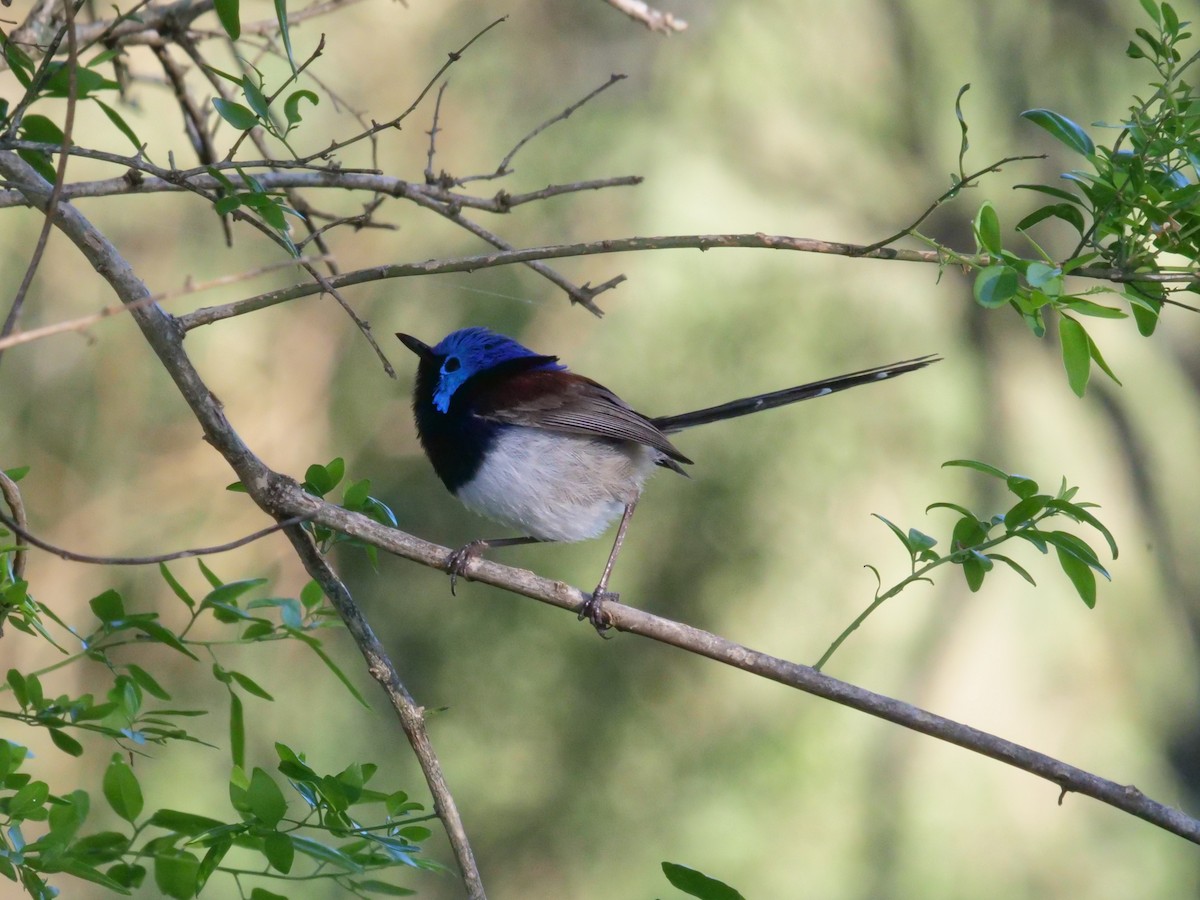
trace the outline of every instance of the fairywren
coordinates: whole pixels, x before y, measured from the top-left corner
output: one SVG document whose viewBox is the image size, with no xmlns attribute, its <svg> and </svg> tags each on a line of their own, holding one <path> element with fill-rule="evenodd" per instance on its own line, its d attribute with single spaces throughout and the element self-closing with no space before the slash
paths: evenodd
<svg viewBox="0 0 1200 900">
<path fill-rule="evenodd" d="M 448 562 L 452 591 L 457 577 L 489 547 L 553 541 L 574 542 L 598 536 L 620 515 L 618 533 L 599 582 L 582 613 L 601 632 L 611 624 L 601 604 L 618 597 L 606 588 L 645 481 L 657 465 L 685 475 L 682 465 L 692 462 L 671 443 L 668 435 L 690 427 L 769 409 L 914 371 L 941 359 L 932 355 L 880 366 L 679 415 L 654 418 L 641 415 L 600 383 L 568 371 L 555 356 L 539 355 L 514 340 L 478 326 L 450 333 L 433 348 L 403 332 L 396 335 L 419 359 L 412 401 L 419 439 L 433 467 L 448 489 L 468 508 L 525 533 L 520 537 L 472 541 L 453 553 Z"/>
</svg>

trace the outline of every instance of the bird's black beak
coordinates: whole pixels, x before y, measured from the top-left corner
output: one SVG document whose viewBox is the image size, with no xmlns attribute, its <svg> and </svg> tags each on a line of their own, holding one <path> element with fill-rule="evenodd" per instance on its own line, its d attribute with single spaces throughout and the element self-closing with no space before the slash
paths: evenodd
<svg viewBox="0 0 1200 900">
<path fill-rule="evenodd" d="M 433 359 L 433 350 L 423 342 L 413 336 L 403 333 L 396 333 L 396 337 L 411 351 L 415 354 L 423 361 L 428 361 Z"/>
</svg>

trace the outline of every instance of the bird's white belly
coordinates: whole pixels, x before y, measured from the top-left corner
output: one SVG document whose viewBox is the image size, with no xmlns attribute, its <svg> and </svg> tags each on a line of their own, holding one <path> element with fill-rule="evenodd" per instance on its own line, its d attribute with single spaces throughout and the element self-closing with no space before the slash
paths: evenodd
<svg viewBox="0 0 1200 900">
<path fill-rule="evenodd" d="M 598 536 L 622 513 L 624 506 L 637 498 L 654 465 L 656 451 L 634 442 L 619 443 L 510 425 L 497 436 L 477 474 L 456 492 L 458 499 L 474 511 L 521 530 L 523 534 L 549 541 L 578 541 Z"/>
</svg>

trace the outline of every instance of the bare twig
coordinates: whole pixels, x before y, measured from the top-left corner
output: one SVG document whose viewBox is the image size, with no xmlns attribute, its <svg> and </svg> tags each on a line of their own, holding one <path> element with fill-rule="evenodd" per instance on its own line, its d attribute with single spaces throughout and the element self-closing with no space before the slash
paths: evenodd
<svg viewBox="0 0 1200 900">
<path fill-rule="evenodd" d="M 0 340 L 0 351 L 16 346 L 40 340 L 53 335 L 84 330 L 103 320 L 147 305 L 229 285 L 254 278 L 266 273 L 307 263 L 322 262 L 324 257 L 308 257 L 292 258 L 245 272 L 220 277 L 197 284 L 186 283 L 182 288 L 158 293 L 129 304 L 106 307 L 93 314 L 59 322 L 26 331 L 18 331 Z"/>
<path fill-rule="evenodd" d="M 57 208 L 58 200 L 64 186 L 67 164 L 70 154 L 66 152 L 71 145 L 76 105 L 78 56 L 76 34 L 74 24 L 76 11 L 83 5 L 84 0 L 68 0 L 64 5 L 66 22 L 63 28 L 67 36 L 68 46 L 67 74 L 68 78 L 67 102 L 63 130 L 62 149 L 58 161 L 54 186 L 47 208 L 47 213 L 25 272 L 0 331 L 0 339 L 9 336 L 16 327 L 27 294 L 46 248 L 52 225 L 52 211 Z M 20 104 L 27 106 L 37 94 L 38 81 L 35 77 Z M 48 52 L 39 73 L 43 78 L 48 70 L 48 63 L 54 52 Z M 60 32 L 51 44 L 56 48 L 63 37 Z M 19 120 L 19 114 L 14 112 L 14 122 Z"/>
<path fill-rule="evenodd" d="M 665 13 L 652 8 L 643 0 L 604 0 L 609 4 L 633 20 L 642 24 L 652 31 L 669 35 L 674 32 L 684 31 L 688 26 L 687 22 L 674 16 L 670 13 Z"/>
<path fill-rule="evenodd" d="M 516 154 L 529 142 L 555 123 L 566 120 L 577 110 L 598 95 L 627 77 L 623 74 L 613 74 L 606 83 L 593 90 L 581 99 L 539 125 L 519 140 L 502 160 L 493 173 L 456 179 L 456 184 L 465 184 L 470 181 L 494 179 L 511 174 L 513 170 L 509 166 Z"/>
<path fill-rule="evenodd" d="M 614 288 L 626 278 L 622 275 L 611 279 L 600 286 L 593 288 L 588 284 L 577 286 L 538 259 L 524 262 L 527 266 L 564 290 L 568 295 L 573 303 L 578 303 L 598 317 L 603 317 L 603 311 L 593 303 L 594 297 L 607 290 Z M 462 216 L 454 207 L 439 203 L 418 195 L 412 199 L 418 204 L 436 212 L 503 251 L 510 251 L 515 248 L 498 236 L 482 226 Z"/>
<path fill-rule="evenodd" d="M 487 25 L 456 51 L 450 51 L 447 59 L 408 107 L 396 117 L 384 123 L 373 123 L 371 127 L 359 134 L 340 142 L 335 141 L 323 150 L 300 159 L 300 162 L 310 163 L 317 159 L 328 159 L 334 152 L 384 130 L 400 127 L 401 122 L 405 119 L 416 109 L 432 87 L 442 76 L 449 67 L 459 60 L 464 52 L 491 29 L 507 20 L 507 16 L 503 16 Z"/>
<path fill-rule="evenodd" d="M 327 278 L 310 265 L 305 264 L 304 269 L 321 285 L 323 292 L 330 294 L 338 303 L 344 311 L 351 319 L 372 348 L 382 363 L 385 372 L 392 380 L 397 378 L 396 372 L 374 338 L 369 324 L 357 314 L 337 289 L 330 284 Z"/>
<path fill-rule="evenodd" d="M 514 207 L 552 197 L 613 187 L 636 186 L 645 180 L 640 176 L 622 176 L 551 185 L 536 191 L 514 194 L 501 191 L 490 198 L 452 191 L 441 186 L 415 183 L 373 170 L 332 168 L 326 164 L 294 164 L 286 160 L 262 160 L 258 161 L 214 164 L 210 168 L 220 171 L 236 184 L 242 183 L 242 176 L 235 171 L 270 167 L 281 171 L 257 173 L 254 177 L 264 190 L 320 188 L 346 190 L 364 190 L 409 200 L 419 196 L 458 206 L 501 214 L 507 213 Z M 157 166 L 141 157 L 129 157 L 102 151 L 73 147 L 70 155 L 109 162 L 152 177 L 131 177 L 127 174 L 116 178 L 68 184 L 60 197 L 65 200 L 116 195 L 136 195 L 189 190 L 212 192 L 221 188 L 222 184 L 207 171 L 208 167 L 174 170 Z M 0 148 L 56 153 L 57 145 L 22 140 L 0 141 Z M 29 205 L 17 190 L 0 190 L 0 209 Z"/>
<path fill-rule="evenodd" d="M 439 184 L 439 179 L 434 175 L 433 165 L 436 149 L 436 136 L 439 132 L 439 122 L 441 105 L 445 91 L 448 85 L 448 81 L 444 81 L 440 87 L 437 94 L 430 129 L 427 133 L 430 139 L 427 157 L 427 165 L 424 173 L 426 184 L 430 185 Z"/>
<path fill-rule="evenodd" d="M 973 186 L 973 183 L 983 176 L 990 173 L 1000 171 L 1001 167 L 1011 162 L 1033 160 L 1046 158 L 1046 154 L 1022 155 L 1006 157 L 970 175 L 953 185 L 931 203 L 929 207 L 909 225 L 895 233 L 875 243 L 865 246 L 860 252 L 850 255 L 866 255 L 890 244 L 896 240 L 915 231 L 928 217 L 947 201 L 956 197 L 965 188 Z"/>
<path fill-rule="evenodd" d="M 29 532 L 23 521 L 19 523 L 0 512 L 0 523 L 14 531 L 24 542 L 68 561 L 94 565 L 133 566 L 156 565 L 174 560 L 219 554 L 245 546 L 284 529 L 301 524 L 312 517 L 308 515 L 294 516 L 235 540 L 224 544 L 207 547 L 193 548 L 157 555 L 133 557 L 87 555 L 65 549 L 50 543 Z"/>
</svg>

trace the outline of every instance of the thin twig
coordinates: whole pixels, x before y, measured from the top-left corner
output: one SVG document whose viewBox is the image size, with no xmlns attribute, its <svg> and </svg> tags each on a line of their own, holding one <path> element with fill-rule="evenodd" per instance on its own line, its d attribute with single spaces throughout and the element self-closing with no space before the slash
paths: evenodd
<svg viewBox="0 0 1200 900">
<path fill-rule="evenodd" d="M 320 273 L 313 267 L 306 264 L 303 268 L 321 285 L 323 292 L 331 295 L 351 319 L 372 348 L 382 363 L 385 372 L 391 379 L 396 379 L 397 375 L 390 362 L 374 338 L 369 324 L 357 314 L 336 288 L 331 285 L 325 276 Z"/>
<path fill-rule="evenodd" d="M 433 170 L 433 163 L 436 151 L 436 135 L 440 132 L 439 125 L 440 111 L 444 93 L 449 83 L 444 80 L 437 93 L 430 129 L 427 133 L 430 139 L 427 157 L 427 165 L 424 173 L 426 184 L 431 185 L 437 184 L 439 180 L 435 176 Z"/>
<path fill-rule="evenodd" d="M 513 170 L 509 166 L 516 154 L 529 142 L 555 123 L 565 120 L 581 107 L 598 95 L 627 77 L 623 74 L 613 74 L 606 83 L 593 90 L 581 99 L 539 125 L 519 140 L 503 159 L 494 171 L 489 174 L 470 176 L 455 180 L 456 184 L 462 185 L 472 181 L 496 179 L 511 174 Z"/>
<path fill-rule="evenodd" d="M 603 311 L 593 303 L 594 297 L 607 290 L 614 288 L 626 278 L 622 274 L 596 288 L 592 288 L 588 283 L 578 287 L 540 260 L 525 261 L 527 266 L 564 290 L 568 295 L 573 303 L 578 303 L 598 317 L 603 317 Z M 503 251 L 513 251 L 514 247 L 492 232 L 475 222 L 462 216 L 454 207 L 439 203 L 418 195 L 412 199 L 418 204 L 439 214 Z"/>
<path fill-rule="evenodd" d="M 63 130 L 62 149 L 57 164 L 55 181 L 45 216 L 35 247 L 0 332 L 0 339 L 9 336 L 15 329 L 28 292 L 45 251 L 53 223 L 53 214 L 64 186 L 67 165 L 70 155 L 67 151 L 71 145 L 76 106 L 78 56 L 75 28 L 75 13 L 86 0 L 67 1 L 64 5 L 66 21 L 63 29 L 66 33 L 68 44 L 67 74 L 68 80 L 67 102 Z M 21 102 L 27 105 L 37 94 L 35 87 L 38 83 L 36 77 Z M 39 74 L 44 74 L 48 69 L 46 63 L 54 53 L 47 55 Z M 52 42 L 55 49 L 61 41 L 61 32 Z"/>
<path fill-rule="evenodd" d="M 197 284 L 187 283 L 184 287 L 151 295 L 133 303 L 106 307 L 93 314 L 59 322 L 26 331 L 19 331 L 0 340 L 0 351 L 16 346 L 40 340 L 53 335 L 75 331 L 81 331 L 105 319 L 128 312 L 139 307 L 205 291 L 258 277 L 266 273 L 299 265 L 324 261 L 324 257 L 310 256 L 311 257 L 290 258 L 284 261 L 267 265 L 245 272 L 220 277 Z"/>
<path fill-rule="evenodd" d="M 340 142 L 334 141 L 325 149 L 301 158 L 297 161 L 308 164 L 317 159 L 327 159 L 335 152 L 384 130 L 400 127 L 401 122 L 416 109 L 432 87 L 441 77 L 450 66 L 457 62 L 468 48 L 493 28 L 507 20 L 507 16 L 502 16 L 483 28 L 458 50 L 450 52 L 447 59 L 412 102 L 408 108 L 394 118 L 384 123 L 373 123 L 371 127 L 359 134 Z"/>
<path fill-rule="evenodd" d="M 221 172 L 236 184 L 245 182 L 236 171 L 270 167 L 286 171 L 261 172 L 253 176 L 264 190 L 319 188 L 368 191 L 404 199 L 422 196 L 448 204 L 504 215 L 517 206 L 553 197 L 614 187 L 637 186 L 645 180 L 640 176 L 622 176 L 551 185 L 536 191 L 514 194 L 501 191 L 489 198 L 449 190 L 439 185 L 420 184 L 368 169 L 334 168 L 327 165 L 294 165 L 286 160 L 263 160 L 254 162 L 214 163 L 211 168 Z M 141 157 L 128 157 L 106 152 L 73 147 L 70 155 L 112 163 L 152 177 L 130 177 L 129 173 L 115 178 L 70 184 L 65 187 L 61 199 L 67 200 L 116 195 L 133 195 L 180 191 L 217 191 L 223 185 L 207 171 L 209 167 L 181 170 L 158 167 Z M 0 149 L 33 150 L 54 154 L 60 147 L 40 142 L 0 140 Z M 17 190 L 0 190 L 0 209 L 28 205 Z"/>
<path fill-rule="evenodd" d="M 933 201 L 928 208 L 909 225 L 895 233 L 879 241 L 864 247 L 861 252 L 852 255 L 867 255 L 886 246 L 916 230 L 928 217 L 947 201 L 957 196 L 965 188 L 970 186 L 984 175 L 999 171 L 1006 164 L 1018 161 L 1045 159 L 1047 154 L 1037 154 L 1033 155 L 1019 155 L 1006 157 L 962 179 Z"/>
<path fill-rule="evenodd" d="M 685 30 L 688 26 L 687 22 L 669 13 L 662 12 L 651 7 L 643 0 L 604 0 L 610 5 L 635 21 L 646 26 L 649 30 L 667 35 Z"/>
<path fill-rule="evenodd" d="M 230 542 L 210 547 L 192 548 L 170 553 L 135 557 L 114 557 L 83 554 L 62 548 L 41 539 L 27 530 L 23 523 L 19 523 L 0 512 L 0 522 L 19 536 L 24 542 L 68 561 L 94 565 L 131 566 L 154 565 L 181 559 L 219 554 L 245 546 L 284 529 L 301 524 L 311 519 L 311 515 L 297 515 Z"/>
</svg>

